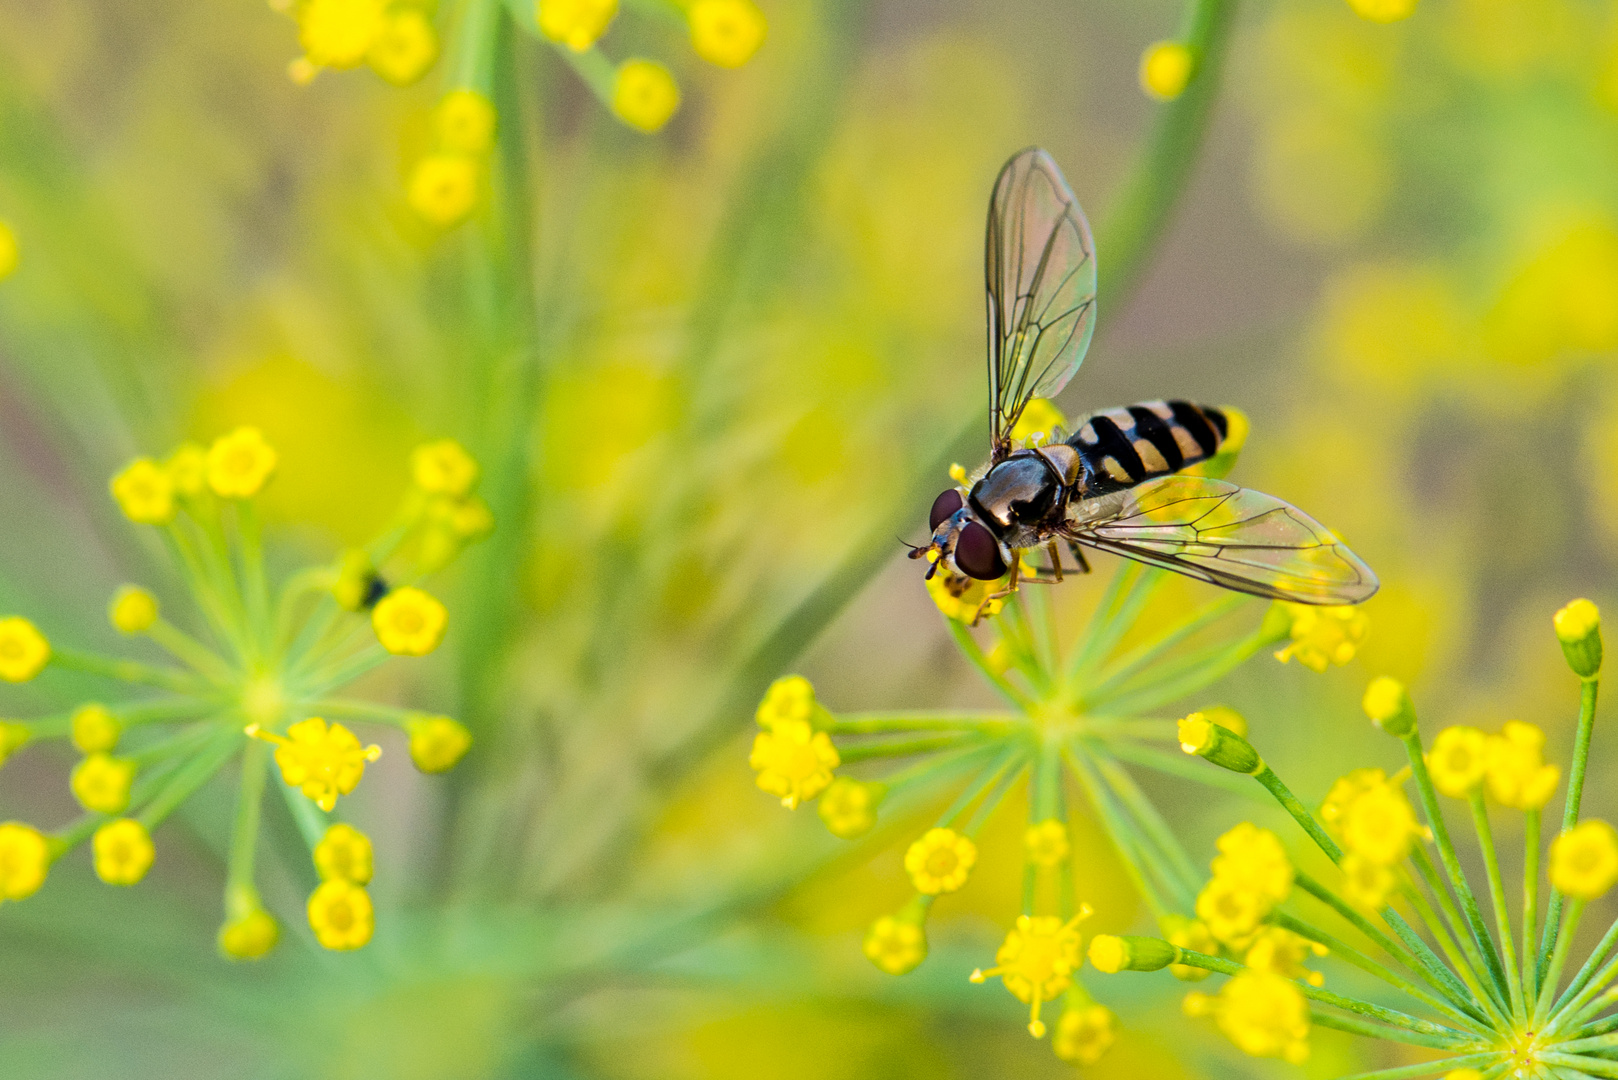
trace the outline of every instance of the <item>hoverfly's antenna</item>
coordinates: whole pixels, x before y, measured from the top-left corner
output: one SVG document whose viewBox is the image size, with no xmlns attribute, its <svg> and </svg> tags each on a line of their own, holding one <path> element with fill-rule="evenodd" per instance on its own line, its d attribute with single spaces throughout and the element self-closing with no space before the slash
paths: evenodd
<svg viewBox="0 0 1618 1080">
<path fill-rule="evenodd" d="M 941 564 L 941 560 L 934 560 L 931 564 L 924 580 L 930 581 L 935 575 Z"/>
</svg>

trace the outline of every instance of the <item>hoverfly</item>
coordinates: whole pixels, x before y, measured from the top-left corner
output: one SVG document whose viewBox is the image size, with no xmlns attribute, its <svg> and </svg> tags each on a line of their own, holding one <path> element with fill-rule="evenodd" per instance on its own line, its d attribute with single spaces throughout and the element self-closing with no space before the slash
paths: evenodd
<svg viewBox="0 0 1618 1080">
<path fill-rule="evenodd" d="M 1336 605 L 1362 602 L 1380 586 L 1373 571 L 1319 522 L 1279 499 L 1217 479 L 1180 472 L 1215 455 L 1231 433 L 1227 411 L 1177 400 L 1147 402 L 1084 417 L 1072 436 L 1014 450 L 1011 432 L 1031 400 L 1055 396 L 1079 368 L 1094 332 L 1097 283 L 1095 249 L 1087 219 L 1057 165 L 1045 151 L 1032 147 L 1012 157 L 998 175 L 989 205 L 986 242 L 990 459 L 961 489 L 950 488 L 937 497 L 930 512 L 931 543 L 911 550 L 911 558 L 933 557 L 929 578 L 942 567 L 948 575 L 989 581 L 1010 574 L 1004 595 L 1017 588 L 1022 551 L 1045 547 L 1052 566 L 1028 579 L 1042 583 L 1062 580 L 1058 538 L 1085 572 L 1084 546 L 1110 552 L 1244 593 L 1309 604 Z"/>
</svg>

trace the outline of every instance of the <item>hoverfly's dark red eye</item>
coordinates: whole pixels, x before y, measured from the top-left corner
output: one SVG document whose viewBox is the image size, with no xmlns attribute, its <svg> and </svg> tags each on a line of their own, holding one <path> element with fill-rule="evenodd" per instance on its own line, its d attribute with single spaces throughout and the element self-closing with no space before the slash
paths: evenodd
<svg viewBox="0 0 1618 1080">
<path fill-rule="evenodd" d="M 952 488 L 945 491 L 937 497 L 930 511 L 929 522 L 930 529 L 936 531 L 940 524 L 955 514 L 963 506 L 963 500 L 958 490 Z"/>
<path fill-rule="evenodd" d="M 966 525 L 959 535 L 954 552 L 955 561 L 961 570 L 969 576 L 981 580 L 993 580 L 1005 575 L 1007 568 L 993 534 L 981 523 L 974 521 Z"/>
</svg>

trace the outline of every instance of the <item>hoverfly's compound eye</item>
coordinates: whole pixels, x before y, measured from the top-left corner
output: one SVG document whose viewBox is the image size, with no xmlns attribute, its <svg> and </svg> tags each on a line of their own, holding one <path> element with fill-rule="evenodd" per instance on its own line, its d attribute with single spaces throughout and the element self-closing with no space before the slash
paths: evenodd
<svg viewBox="0 0 1618 1080">
<path fill-rule="evenodd" d="M 941 524 L 956 513 L 963 505 L 963 500 L 958 490 L 953 488 L 945 491 L 937 497 L 931 509 L 929 519 L 929 528 L 935 532 Z"/>
<path fill-rule="evenodd" d="M 956 564 L 970 577 L 981 580 L 994 580 L 1005 574 L 1007 569 L 994 536 L 983 524 L 974 521 L 966 525 L 959 535 L 954 552 Z"/>
</svg>

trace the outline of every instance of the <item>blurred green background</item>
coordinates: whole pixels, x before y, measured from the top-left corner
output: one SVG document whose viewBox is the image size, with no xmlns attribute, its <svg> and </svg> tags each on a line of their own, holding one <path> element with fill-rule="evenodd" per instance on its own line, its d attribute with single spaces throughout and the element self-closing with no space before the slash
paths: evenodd
<svg viewBox="0 0 1618 1080">
<path fill-rule="evenodd" d="M 294 24 L 255 0 L 0 0 L 0 210 L 23 254 L 0 290 L 0 610 L 27 614 L 53 637 L 116 648 L 103 605 L 120 580 L 174 587 L 158 555 L 117 517 L 105 481 L 128 457 L 254 422 L 283 453 L 266 508 L 281 556 L 324 558 L 378 528 L 405 486 L 408 449 L 424 436 L 455 435 L 482 459 L 499 530 L 451 575 L 449 648 L 425 663 L 371 678 L 371 694 L 463 717 L 479 744 L 449 779 L 414 774 L 396 738 L 351 806 L 379 848 L 377 941 L 357 955 L 324 954 L 297 930 L 307 862 L 286 819 L 263 878 L 289 939 L 258 965 L 229 966 L 213 952 L 228 800 L 206 794 L 160 832 L 158 866 L 137 890 L 108 890 L 75 854 L 36 897 L 0 910 L 0 1072 L 9 1077 L 1042 1077 L 1072 1072 L 1024 1033 L 1009 994 L 966 984 L 1017 911 L 1016 826 L 989 840 L 971 887 L 938 906 L 930 960 L 902 980 L 878 974 L 858 952 L 864 926 L 903 899 L 903 820 L 850 847 L 755 789 L 745 759 L 753 703 L 770 677 L 799 668 L 833 709 L 980 703 L 985 693 L 955 653 L 893 529 L 916 537 L 955 434 L 983 410 L 981 248 L 986 197 L 1000 162 L 1030 142 L 1049 148 L 1098 224 L 1105 275 L 1108 215 L 1159 109 L 1135 82 L 1140 50 L 1179 31 L 1183 9 L 1167 0 L 763 0 L 770 40 L 739 72 L 700 66 L 676 27 L 629 5 L 603 45 L 664 58 L 685 89 L 681 113 L 652 138 L 621 127 L 540 42 L 514 42 L 501 100 L 506 187 L 470 224 L 441 235 L 413 218 L 402 192 L 441 79 L 399 91 L 362 69 L 293 86 Z M 1393 760 L 1356 708 L 1371 674 L 1407 678 L 1433 722 L 1543 723 L 1564 761 L 1577 697 L 1549 629 L 1549 613 L 1574 594 L 1611 600 L 1618 507 L 1618 6 L 1594 0 L 1425 0 L 1404 23 L 1365 23 L 1340 0 L 1243 3 L 1204 146 L 1134 291 L 1101 295 L 1096 345 L 1062 402 L 1070 414 L 1162 395 L 1238 405 L 1254 422 L 1237 480 L 1296 502 L 1340 531 L 1383 577 L 1359 658 L 1323 676 L 1261 658 L 1220 688 L 1270 758 L 1311 803 L 1346 765 Z M 1120 1014 L 1123 1034 L 1094 1077 L 1300 1074 L 1247 1059 L 1177 1016 L 1175 985 L 1096 977 L 1090 987 Z M 71 814 L 64 757 L 40 751 L 0 773 L 0 816 L 55 826 Z M 1196 854 L 1247 806 L 1182 783 L 1151 781 Z M 1098 834 L 1082 863 L 1103 930 L 1127 927 L 1140 914 Z M 0 693 L 7 716 L 72 702 L 84 687 L 58 674 Z M 1321 1032 L 1307 1076 L 1401 1061 Z M 1613 770 L 1598 741 L 1591 811 L 1611 815 Z M 1056 602 L 1083 605 L 1095 579 L 1064 586 Z"/>
</svg>

